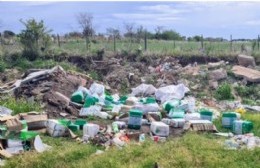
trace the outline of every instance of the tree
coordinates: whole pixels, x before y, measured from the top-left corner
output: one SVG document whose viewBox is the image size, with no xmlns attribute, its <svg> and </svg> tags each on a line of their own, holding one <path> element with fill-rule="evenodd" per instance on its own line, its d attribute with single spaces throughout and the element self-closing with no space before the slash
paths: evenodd
<svg viewBox="0 0 260 168">
<path fill-rule="evenodd" d="M 9 30 L 5 30 L 3 33 L 4 38 L 9 38 L 15 36 L 15 33 Z"/>
<path fill-rule="evenodd" d="M 129 37 L 131 42 L 133 41 L 134 33 L 134 23 L 124 23 L 124 27 L 126 31 L 127 32 L 123 35 L 126 37 Z"/>
<path fill-rule="evenodd" d="M 140 43 L 141 39 L 144 38 L 145 34 L 145 31 L 142 25 L 141 25 L 137 28 L 136 33 L 136 37 L 138 42 Z"/>
<path fill-rule="evenodd" d="M 158 39 L 158 41 L 161 37 L 161 33 L 163 29 L 163 26 L 157 26 L 155 29 L 155 39 Z"/>
<path fill-rule="evenodd" d="M 90 42 L 92 37 L 94 36 L 95 32 L 93 26 L 93 15 L 89 13 L 80 13 L 77 15 L 77 19 L 78 23 L 80 26 L 82 30 L 82 33 L 86 40 L 86 46 L 88 50 L 91 46 L 89 45 L 91 44 Z"/>
<path fill-rule="evenodd" d="M 109 36 L 110 37 L 114 37 L 112 38 L 116 37 L 114 38 L 120 39 L 120 30 L 119 29 L 111 28 L 107 28 L 106 31 Z"/>
<path fill-rule="evenodd" d="M 23 49 L 23 57 L 24 55 L 27 59 L 32 61 L 36 59 L 40 56 L 41 52 L 45 51 L 50 45 L 50 42 L 51 38 L 49 34 L 51 31 L 46 28 L 43 21 L 38 22 L 34 19 L 30 19 L 26 21 L 20 20 L 20 21 L 25 27 L 26 29 L 21 31 L 21 33 L 19 34 L 21 45 L 22 43 Z"/>
<path fill-rule="evenodd" d="M 182 40 L 182 38 L 180 34 L 173 30 L 165 30 L 167 31 L 163 31 L 161 34 L 161 38 L 164 40 Z"/>
</svg>

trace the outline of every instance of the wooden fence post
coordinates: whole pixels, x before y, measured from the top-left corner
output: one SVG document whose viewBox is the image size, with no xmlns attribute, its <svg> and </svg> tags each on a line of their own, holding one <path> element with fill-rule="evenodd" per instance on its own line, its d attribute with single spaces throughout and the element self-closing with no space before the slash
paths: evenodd
<svg viewBox="0 0 260 168">
<path fill-rule="evenodd" d="M 204 49 L 204 46 L 203 35 L 201 35 L 201 48 Z"/>
<path fill-rule="evenodd" d="M 145 30 L 144 42 L 145 50 L 146 52 L 147 50 L 147 34 Z"/>
<path fill-rule="evenodd" d="M 114 53 L 116 50 L 116 38 L 115 34 L 113 39 L 114 43 Z"/>
<path fill-rule="evenodd" d="M 61 47 L 60 38 L 59 34 L 57 34 L 57 36 L 58 46 Z"/>
<path fill-rule="evenodd" d="M 259 52 L 259 42 L 260 38 L 258 34 L 257 43 L 257 49 Z"/>
<path fill-rule="evenodd" d="M 230 51 L 232 52 L 233 49 L 232 44 L 232 35 L 230 35 Z"/>
<path fill-rule="evenodd" d="M 175 43 L 175 39 L 174 41 L 174 50 L 176 46 Z"/>
</svg>

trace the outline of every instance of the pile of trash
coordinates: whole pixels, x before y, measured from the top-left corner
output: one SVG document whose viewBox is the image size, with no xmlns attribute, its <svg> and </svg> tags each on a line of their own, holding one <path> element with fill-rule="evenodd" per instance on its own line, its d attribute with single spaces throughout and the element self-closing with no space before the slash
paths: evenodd
<svg viewBox="0 0 260 168">
<path fill-rule="evenodd" d="M 33 101 L 40 102 L 44 107 L 45 112 L 47 113 L 49 118 L 54 118 L 66 116 L 69 117 L 77 116 L 80 107 L 77 106 L 77 104 L 70 102 L 69 98 L 73 91 L 80 86 L 84 86 L 90 84 L 88 83 L 93 81 L 86 75 L 77 73 L 77 74 L 70 73 L 64 71 L 62 67 L 57 66 L 53 68 L 45 70 L 31 70 L 24 74 L 23 79 L 8 83 L 2 87 L 0 87 L 0 93 L 3 94 L 9 93 L 13 93 L 17 98 L 22 97 L 26 98 L 29 101 Z"/>
<path fill-rule="evenodd" d="M 5 158 L 9 158 L 13 156 L 14 155 L 19 154 L 25 151 L 34 150 L 35 150 L 40 153 L 51 148 L 51 147 L 43 143 L 39 135 L 40 133 L 44 133 L 46 129 L 45 125 L 47 120 L 48 119 L 46 114 L 44 113 L 31 112 L 29 113 L 21 113 L 15 116 L 12 116 L 8 114 L 2 114 L 1 112 L 0 123 L 0 156 Z"/>
<path fill-rule="evenodd" d="M 24 151 L 34 149 L 40 153 L 51 148 L 47 145 L 43 144 L 39 136 L 40 133 L 45 133 L 52 137 L 70 137 L 84 143 L 90 143 L 107 147 L 114 145 L 121 148 L 131 141 L 142 142 L 149 138 L 156 142 L 166 141 L 168 137 L 181 136 L 185 131 L 208 132 L 215 133 L 219 135 L 224 135 L 216 129 L 213 120 L 220 117 L 220 113 L 204 104 L 198 103 L 194 97 L 188 95 L 190 89 L 183 84 L 169 85 L 157 88 L 150 84 L 142 84 L 132 89 L 131 94 L 126 95 L 112 94 L 108 88 L 101 84 L 94 82 L 86 76 L 66 73 L 61 67 L 57 66 L 52 69 L 32 72 L 27 74 L 25 78 L 0 88 L 0 92 L 5 93 L 13 92 L 17 97 L 22 96 L 44 103 L 44 113 L 33 112 L 27 113 L 21 113 L 15 116 L 11 116 L 11 110 L 4 107 L 0 107 L 1 151 L 0 155 L 8 158 L 14 154 L 18 154 Z M 222 122 L 222 126 L 231 130 L 235 136 L 230 140 L 228 140 L 224 143 L 229 146 L 238 148 L 235 144 L 246 144 L 250 149 L 259 145 L 259 138 L 249 134 L 253 128 L 253 122 L 242 120 L 240 113 L 245 113 L 244 109 L 241 108 L 236 111 L 221 113 Z M 96 117 L 103 119 L 89 122 L 86 118 L 95 118 Z M 83 136 L 78 138 L 77 134 L 79 131 L 83 131 Z M 164 72 L 168 70 L 168 64 L 163 67 Z M 226 137 L 230 137 L 229 133 Z"/>
</svg>

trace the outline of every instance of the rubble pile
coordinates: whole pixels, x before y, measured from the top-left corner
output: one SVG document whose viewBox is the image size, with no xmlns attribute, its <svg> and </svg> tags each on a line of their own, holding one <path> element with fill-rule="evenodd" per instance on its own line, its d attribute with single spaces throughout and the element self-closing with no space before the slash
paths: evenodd
<svg viewBox="0 0 260 168">
<path fill-rule="evenodd" d="M 244 145 L 251 149 L 259 146 L 259 137 L 255 137 L 252 133 L 254 123 L 244 120 L 241 116 L 247 109 L 259 111 L 259 106 L 252 106 L 244 105 L 239 102 L 219 102 L 209 99 L 197 99 L 190 93 L 195 90 L 200 91 L 209 87 L 216 88 L 219 81 L 224 80 L 229 76 L 225 68 L 226 63 L 222 61 L 201 66 L 195 63 L 182 67 L 174 58 L 173 60 L 167 59 L 168 62 L 159 62 L 159 65 L 150 66 L 146 69 L 136 67 L 132 67 L 128 65 L 126 70 L 116 60 L 111 64 L 106 75 L 104 79 L 108 86 L 93 80 L 85 75 L 77 73 L 66 72 L 59 66 L 45 70 L 32 70 L 25 74 L 23 78 L 14 82 L 9 83 L 0 88 L 0 94 L 12 93 L 17 97 L 24 97 L 31 101 L 35 101 L 39 102 L 43 105 L 44 113 L 35 112 L 25 113 L 21 113 L 15 116 L 11 115 L 12 109 L 0 106 L 0 134 L 1 138 L 0 149 L 0 155 L 7 158 L 28 150 L 34 150 L 41 152 L 50 149 L 50 146 L 43 144 L 38 133 L 44 133 L 52 137 L 61 137 L 68 136 L 80 142 L 103 146 L 107 148 L 113 145 L 122 148 L 131 141 L 142 143 L 148 138 L 156 142 L 162 142 L 167 140 L 171 137 L 180 136 L 187 131 L 206 132 L 233 138 L 225 141 L 225 146 L 237 149 Z M 221 125 L 233 133 L 223 133 L 218 131 L 213 122 L 216 118 L 221 118 Z M 113 91 L 121 89 L 123 87 L 132 87 L 131 93 L 122 95 Z M 243 71 L 243 75 L 251 75 L 245 73 L 248 68 L 244 69 L 238 68 L 234 66 L 233 71 Z M 76 135 L 79 131 L 83 132 L 82 137 Z M 253 75 L 258 75 L 259 71 L 255 70 Z M 147 82 L 151 75 L 153 82 Z M 100 118 L 96 122 L 90 119 Z M 206 84 L 203 83 L 203 79 L 207 79 Z M 96 66 L 101 62 L 96 62 Z"/>
<path fill-rule="evenodd" d="M 17 98 L 21 97 L 25 97 L 27 99 L 31 101 L 35 101 L 39 102 L 43 105 L 45 110 L 50 118 L 56 118 L 61 116 L 61 113 L 65 113 L 71 115 L 77 116 L 78 112 L 78 108 L 77 104 L 71 103 L 68 97 L 72 94 L 75 89 L 82 85 L 84 86 L 88 83 L 85 82 L 92 82 L 86 75 L 84 78 L 80 75 L 69 74 L 63 70 L 61 66 L 57 66 L 49 70 L 39 70 L 32 72 L 27 75 L 25 75 L 23 79 L 13 82 L 9 83 L 4 86 L 0 88 L 0 93 L 8 93 L 13 92 Z"/>
</svg>

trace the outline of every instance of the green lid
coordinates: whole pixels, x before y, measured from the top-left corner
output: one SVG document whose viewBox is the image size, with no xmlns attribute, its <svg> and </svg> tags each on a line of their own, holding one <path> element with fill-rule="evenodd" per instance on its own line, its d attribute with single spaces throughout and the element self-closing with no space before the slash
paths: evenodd
<svg viewBox="0 0 260 168">
<path fill-rule="evenodd" d="M 78 91 L 74 92 L 71 96 L 71 101 L 74 102 L 78 103 L 82 103 L 84 99 L 84 95 L 82 91 Z"/>
<path fill-rule="evenodd" d="M 89 107 L 93 105 L 95 105 L 96 102 L 98 102 L 98 99 L 94 97 L 91 97 L 87 96 L 85 100 L 85 102 L 83 107 Z"/>
<path fill-rule="evenodd" d="M 34 131 L 21 131 L 20 134 L 20 139 L 24 141 L 29 140 L 35 138 L 38 134 L 39 136 L 39 133 Z"/>
<path fill-rule="evenodd" d="M 222 117 L 233 117 L 233 118 L 237 117 L 237 113 L 235 112 L 223 112 L 222 115 Z"/>
<path fill-rule="evenodd" d="M 164 103 L 163 105 L 164 111 L 165 109 L 168 113 L 172 108 L 174 108 L 180 105 L 180 101 L 176 99 L 175 100 L 171 100 Z"/>
<path fill-rule="evenodd" d="M 205 109 L 204 109 L 200 111 L 200 114 L 203 115 L 212 116 L 213 114 L 213 112 Z"/>
<path fill-rule="evenodd" d="M 80 128 L 80 126 L 72 123 L 67 127 L 72 131 L 75 132 L 79 130 Z"/>
<path fill-rule="evenodd" d="M 58 121 L 61 125 L 65 126 L 69 126 L 67 125 L 71 124 L 71 121 L 68 119 L 59 119 Z"/>
<path fill-rule="evenodd" d="M 132 116 L 142 116 L 143 115 L 142 111 L 141 111 L 137 109 L 132 109 L 129 111 L 129 115 Z"/>
</svg>

